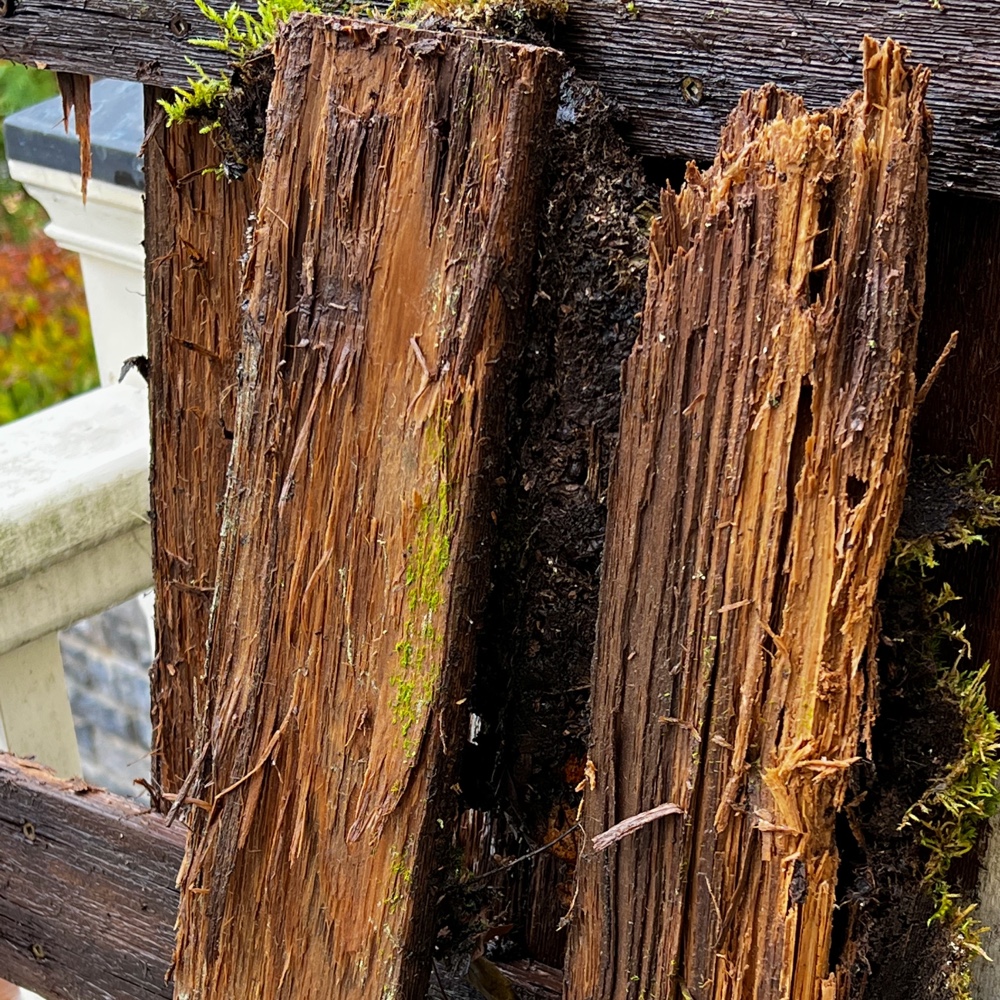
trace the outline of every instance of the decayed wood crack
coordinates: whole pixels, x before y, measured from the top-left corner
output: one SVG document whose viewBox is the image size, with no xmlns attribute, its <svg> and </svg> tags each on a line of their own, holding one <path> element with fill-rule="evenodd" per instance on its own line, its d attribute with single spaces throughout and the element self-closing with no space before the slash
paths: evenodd
<svg viewBox="0 0 1000 1000">
<path fill-rule="evenodd" d="M 239 383 L 201 719 L 202 762 L 190 791 L 207 808 L 190 810 L 191 837 L 182 875 L 176 974 L 178 997 L 413 998 L 425 987 L 436 900 L 432 862 L 457 813 L 450 788 L 455 757 L 466 739 L 476 618 L 482 605 L 505 380 L 523 311 L 537 205 L 542 141 L 553 121 L 562 60 L 551 50 L 316 17 L 292 18 L 279 37 L 256 230 L 247 270 Z"/>
<path fill-rule="evenodd" d="M 590 835 L 662 802 L 676 802 L 686 814 L 660 817 L 600 853 L 584 856 L 568 965 L 569 997 L 828 1000 L 842 995 L 850 974 L 831 950 L 838 858 L 834 826 L 852 764 L 866 755 L 875 705 L 872 654 L 876 591 L 902 502 L 914 401 L 916 332 L 922 305 L 926 248 L 927 72 L 907 68 L 899 47 L 865 41 L 864 90 L 830 112 L 809 114 L 800 100 L 771 87 L 745 96 L 723 131 L 720 154 L 706 175 L 691 168 L 681 194 L 665 193 L 653 235 L 644 331 L 625 369 L 620 451 L 611 485 L 593 693 L 593 754 L 598 788 L 588 793 L 583 825 Z"/>
</svg>

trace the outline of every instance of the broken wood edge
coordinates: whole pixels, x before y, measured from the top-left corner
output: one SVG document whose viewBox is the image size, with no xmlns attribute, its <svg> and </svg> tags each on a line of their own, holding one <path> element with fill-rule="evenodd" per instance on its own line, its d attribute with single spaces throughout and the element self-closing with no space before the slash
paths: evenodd
<svg viewBox="0 0 1000 1000">
<path fill-rule="evenodd" d="M 923 299 L 926 246 L 927 69 L 906 67 L 903 47 L 864 39 L 864 90 L 830 111 L 809 113 L 802 100 L 771 85 L 745 94 L 727 122 L 715 163 L 703 173 L 691 165 L 680 193 L 664 192 L 662 221 L 654 224 L 645 328 L 624 372 L 623 431 L 611 494 L 592 711 L 599 794 L 587 796 L 587 827 L 600 829 L 658 799 L 673 800 L 689 814 L 685 824 L 649 823 L 585 866 L 569 961 L 568 997 L 625 997 L 632 990 L 661 989 L 664 977 L 710 990 L 704 996 L 826 997 L 841 981 L 828 971 L 836 873 L 835 812 L 844 803 L 849 769 L 865 750 L 874 713 L 871 662 L 875 592 L 900 512 L 915 394 L 916 331 Z M 731 545 L 696 518 L 697 511 L 735 532 Z M 656 697 L 667 700 L 659 721 L 683 724 L 656 731 Z M 723 623 L 705 620 L 705 606 L 731 611 Z M 838 198 L 824 222 L 820 196 L 828 189 Z M 725 305 L 733 301 L 750 317 L 731 321 Z M 676 663 L 681 681 L 663 675 L 663 662 Z M 869 271 L 858 273 L 854 254 L 868 254 Z M 829 506 L 815 491 L 831 477 Z M 686 575 L 671 580 L 670 566 L 683 562 Z M 784 553 L 769 570 L 772 547 Z"/>
</svg>

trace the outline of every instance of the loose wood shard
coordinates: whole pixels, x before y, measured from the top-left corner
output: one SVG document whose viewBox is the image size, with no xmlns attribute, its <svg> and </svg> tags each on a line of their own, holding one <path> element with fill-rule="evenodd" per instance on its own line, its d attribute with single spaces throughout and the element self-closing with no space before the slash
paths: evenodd
<svg viewBox="0 0 1000 1000">
<path fill-rule="evenodd" d="M 469 730 L 462 708 L 485 572 L 493 467 L 506 367 L 523 304 L 536 206 L 539 146 L 553 119 L 561 62 L 551 50 L 310 17 L 292 19 L 279 37 L 256 233 L 249 263 L 239 391 L 206 673 L 208 697 L 200 772 L 191 793 L 209 805 L 192 811 L 192 832 L 183 874 L 176 975 L 179 997 L 414 997 L 422 995 L 433 926 L 432 855 L 453 816 L 447 789 L 452 763 Z"/>
<path fill-rule="evenodd" d="M 86 203 L 88 184 L 92 171 L 92 157 L 90 127 L 91 98 L 90 83 L 90 76 L 73 73 L 58 72 L 56 75 L 62 101 L 64 128 L 68 131 L 70 111 L 74 112 L 75 130 L 80 142 L 81 199 Z"/>
<path fill-rule="evenodd" d="M 593 751 L 598 787 L 588 794 L 584 822 L 588 836 L 664 801 L 678 802 L 687 815 L 659 818 L 599 855 L 585 854 L 570 948 L 568 996 L 576 1000 L 641 996 L 826 1000 L 844 995 L 851 969 L 839 967 L 831 936 L 838 866 L 835 825 L 852 764 L 866 754 L 875 704 L 871 662 L 876 590 L 901 507 L 913 410 L 916 331 L 922 306 L 926 249 L 927 71 L 907 69 L 899 46 L 864 45 L 864 90 L 832 111 L 809 115 L 800 100 L 771 87 L 745 96 L 728 121 L 715 164 L 704 176 L 691 168 L 681 194 L 664 193 L 661 220 L 654 226 L 644 330 L 625 369 L 620 451 L 611 486 L 593 693 Z"/>
</svg>

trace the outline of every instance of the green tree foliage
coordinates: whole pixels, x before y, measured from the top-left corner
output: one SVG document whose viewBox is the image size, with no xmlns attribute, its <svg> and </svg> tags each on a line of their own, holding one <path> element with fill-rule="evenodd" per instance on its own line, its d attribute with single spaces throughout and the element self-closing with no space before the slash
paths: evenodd
<svg viewBox="0 0 1000 1000">
<path fill-rule="evenodd" d="M 46 220 L 45 213 L 8 174 L 5 158 L 0 161 L 0 425 L 96 386 L 99 382 L 79 265 L 76 256 L 60 249 L 40 231 Z M 54 95 L 58 90 L 52 74 L 0 61 L 0 117 Z"/>
</svg>

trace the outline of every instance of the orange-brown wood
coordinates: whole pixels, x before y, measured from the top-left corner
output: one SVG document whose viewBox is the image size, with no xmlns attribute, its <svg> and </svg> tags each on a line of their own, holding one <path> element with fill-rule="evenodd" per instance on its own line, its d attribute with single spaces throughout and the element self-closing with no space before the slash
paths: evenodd
<svg viewBox="0 0 1000 1000">
<path fill-rule="evenodd" d="M 487 580 L 491 508 L 508 367 L 522 319 L 538 198 L 539 152 L 553 118 L 561 61 L 553 51 L 474 38 L 311 17 L 292 19 L 279 37 L 256 228 L 247 272 L 233 444 L 207 660 L 208 695 L 190 814 L 192 832 L 183 875 L 176 972 L 178 997 L 416 998 L 426 984 L 440 870 L 433 867 L 457 817 L 451 785 L 454 762 L 468 735 L 467 694 L 477 621 Z"/>
<path fill-rule="evenodd" d="M 838 865 L 835 827 L 852 763 L 866 755 L 875 708 L 871 654 L 876 592 L 902 503 L 914 402 L 916 336 L 924 290 L 928 132 L 925 71 L 907 69 L 900 48 L 867 41 L 864 52 L 864 91 L 830 112 L 809 114 L 801 101 L 771 87 L 744 97 L 723 131 L 720 154 L 705 175 L 691 168 L 681 194 L 666 193 L 653 235 L 644 329 L 625 370 L 620 451 L 611 484 L 593 692 L 594 790 L 586 792 L 585 827 L 588 837 L 666 801 L 679 804 L 684 815 L 663 815 L 601 851 L 584 854 L 567 967 L 571 1000 L 649 997 L 707 1000 L 830 1000 L 840 995 L 851 970 L 838 968 L 831 935 Z"/>
<path fill-rule="evenodd" d="M 151 131 L 145 147 L 148 334 L 152 447 L 151 492 L 157 649 L 151 675 L 153 725 L 152 774 L 154 788 L 166 794 L 165 809 L 192 768 L 197 729 L 207 702 L 204 661 L 219 539 L 226 470 L 231 446 L 239 332 L 240 258 L 246 248 L 246 232 L 259 189 L 256 169 L 250 169 L 240 182 L 227 183 L 212 171 L 222 156 L 212 139 L 190 124 L 166 128 L 155 90 L 147 90 L 147 119 Z"/>
</svg>

